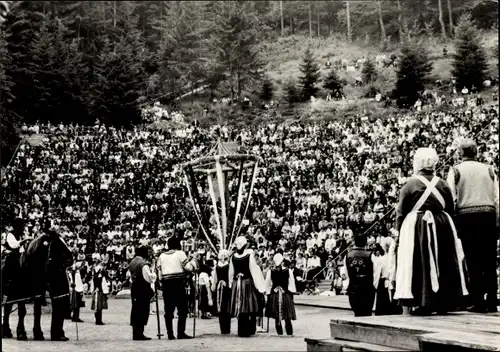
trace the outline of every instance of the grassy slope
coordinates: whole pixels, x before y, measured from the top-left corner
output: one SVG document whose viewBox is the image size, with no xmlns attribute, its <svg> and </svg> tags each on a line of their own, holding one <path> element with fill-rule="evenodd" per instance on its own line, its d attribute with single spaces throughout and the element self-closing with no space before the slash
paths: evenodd
<svg viewBox="0 0 500 352">
<path fill-rule="evenodd" d="M 276 88 L 275 97 L 282 101 L 281 112 L 284 119 L 316 118 L 323 118 L 336 115 L 335 111 L 343 110 L 345 112 L 358 113 L 369 112 L 374 115 L 382 115 L 388 112 L 381 104 L 361 98 L 367 88 L 354 86 L 355 78 L 360 76 L 360 72 L 348 73 L 343 70 L 338 71 L 340 77 L 345 79 L 348 83 L 344 90 L 347 100 L 338 102 L 333 101 L 327 102 L 323 100 L 308 104 L 297 104 L 291 112 L 287 108 L 287 104 L 281 99 L 284 95 L 282 88 L 289 78 L 298 78 L 300 74 L 299 68 L 305 48 L 310 45 L 315 54 L 323 77 L 328 73 L 325 64 L 328 58 L 332 61 L 339 59 L 355 60 L 365 57 L 374 57 L 382 53 L 388 57 L 393 53 L 399 54 L 399 49 L 397 45 L 384 53 L 378 48 L 361 42 L 349 43 L 345 40 L 333 37 L 327 38 L 311 38 L 304 36 L 290 36 L 279 38 L 275 41 L 262 43 L 260 51 L 263 59 L 267 64 L 267 73 L 274 83 Z M 186 115 L 188 121 L 194 118 L 198 118 L 202 124 L 221 123 L 225 121 L 231 121 L 236 123 L 263 122 L 261 118 L 255 118 L 253 113 L 241 113 L 238 108 L 219 106 L 214 108 L 215 112 L 201 119 L 199 112 L 209 105 L 208 92 L 204 94 L 197 94 L 181 102 L 181 109 Z M 445 45 L 434 38 L 429 38 L 425 43 L 434 59 L 432 72 L 430 78 L 432 82 L 438 79 L 449 80 L 451 77 L 451 57 L 453 53 L 453 43 L 446 44 L 449 55 L 447 59 L 442 58 L 442 50 Z M 375 86 L 383 92 L 388 92 L 393 89 L 396 78 L 395 68 L 377 68 L 378 76 Z M 491 73 L 498 76 L 498 58 L 494 56 L 494 49 L 497 45 L 498 32 L 484 33 L 484 45 L 490 61 L 490 67 Z M 218 93 L 223 96 L 228 94 L 224 92 Z"/>
<path fill-rule="evenodd" d="M 344 40 L 336 38 L 311 38 L 300 36 L 291 36 L 278 39 L 272 43 L 263 43 L 261 52 L 264 59 L 268 63 L 267 67 L 269 76 L 273 79 L 277 87 L 281 87 L 290 78 L 298 78 L 300 74 L 299 68 L 305 48 L 310 45 L 316 56 L 317 61 L 321 69 L 322 77 L 327 75 L 325 63 L 329 57 L 332 62 L 337 59 L 346 59 L 350 61 L 368 57 L 375 58 L 376 55 L 383 54 L 389 56 L 393 53 L 399 54 L 399 50 L 396 45 L 390 50 L 384 53 L 374 46 L 368 46 L 361 42 L 349 43 Z M 433 38 L 429 38 L 425 43 L 430 52 L 431 57 L 434 58 L 434 68 L 430 78 L 434 80 L 439 79 L 451 79 L 451 54 L 453 54 L 453 43 L 447 43 L 447 47 L 449 55 L 447 59 L 442 58 L 442 50 L 445 45 Z M 484 34 L 484 45 L 490 60 L 490 68 L 493 74 L 498 75 L 498 59 L 493 55 L 498 39 L 498 32 L 489 32 Z M 340 69 L 339 76 L 347 80 L 348 85 L 345 89 L 346 97 L 356 99 L 362 97 L 363 89 L 354 87 L 355 77 L 360 76 L 360 72 L 348 73 Z M 379 77 L 376 85 L 383 91 L 388 91 L 393 88 L 396 76 L 393 68 L 378 68 Z"/>
</svg>

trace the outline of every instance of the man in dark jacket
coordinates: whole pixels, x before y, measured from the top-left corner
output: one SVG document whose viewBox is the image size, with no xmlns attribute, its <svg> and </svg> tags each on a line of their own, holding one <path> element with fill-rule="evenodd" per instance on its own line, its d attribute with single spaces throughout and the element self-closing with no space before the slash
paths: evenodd
<svg viewBox="0 0 500 352">
<path fill-rule="evenodd" d="M 368 316 L 372 315 L 375 296 L 375 290 L 373 282 L 373 271 L 372 252 L 365 249 L 367 244 L 367 235 L 359 234 L 354 237 L 354 246 L 348 253 L 346 257 L 346 266 L 349 279 L 349 285 L 347 291 L 351 307 L 354 312 L 355 316 Z"/>
<path fill-rule="evenodd" d="M 149 255 L 149 248 L 145 246 L 140 246 L 135 251 L 135 256 L 130 263 L 128 269 L 131 275 L 131 292 L 132 306 L 130 323 L 133 328 L 133 340 L 150 340 L 151 338 L 144 336 L 144 329 L 148 322 L 150 310 L 150 302 L 152 297 L 154 296 L 154 292 L 151 286 L 156 280 L 156 276 L 151 270 L 148 263 L 146 261 Z"/>
</svg>

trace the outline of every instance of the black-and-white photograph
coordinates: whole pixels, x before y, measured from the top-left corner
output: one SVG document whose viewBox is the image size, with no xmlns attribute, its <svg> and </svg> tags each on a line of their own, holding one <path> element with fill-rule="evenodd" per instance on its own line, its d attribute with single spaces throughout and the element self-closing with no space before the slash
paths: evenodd
<svg viewBox="0 0 500 352">
<path fill-rule="evenodd" d="M 0 1 L 0 118 L 1 350 L 7 352 L 265 351 L 314 352 L 339 351 L 500 351 L 499 55 L 498 0 L 379 0 L 75 1 Z"/>
</svg>

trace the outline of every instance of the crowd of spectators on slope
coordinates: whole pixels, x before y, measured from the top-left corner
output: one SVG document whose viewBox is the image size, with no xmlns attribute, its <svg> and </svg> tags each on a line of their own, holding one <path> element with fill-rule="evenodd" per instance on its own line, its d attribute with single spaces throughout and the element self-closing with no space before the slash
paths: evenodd
<svg viewBox="0 0 500 352">
<path fill-rule="evenodd" d="M 200 232 L 178 165 L 204 154 L 217 139 L 238 141 L 245 150 L 264 159 L 256 179 L 253 198 L 242 233 L 247 235 L 263 267 L 267 268 L 273 255 L 279 250 L 290 261 L 300 281 L 315 278 L 331 278 L 340 292 L 343 278 L 339 275 L 340 257 L 348 246 L 354 233 L 366 230 L 374 225 L 368 242 L 381 253 L 382 243 L 394 234 L 393 220 L 389 217 L 379 222 L 385 213 L 396 205 L 400 187 L 411 174 L 412 155 L 418 147 L 430 146 L 436 149 L 444 163 L 438 173 L 445 178 L 449 166 L 458 161 L 453 152 L 458 138 L 473 137 L 478 142 L 481 161 L 493 164 L 498 174 L 499 157 L 498 124 L 498 99 L 478 105 L 476 97 L 470 96 L 466 102 L 447 110 L 440 108 L 406 112 L 380 119 L 361 116 L 347 120 L 304 123 L 289 122 L 249 127 L 215 126 L 207 130 L 194 125 L 167 131 L 150 130 L 137 127 L 132 130 L 117 129 L 99 124 L 86 129 L 73 125 L 49 125 L 21 126 L 24 133 L 41 135 L 44 141 L 39 145 L 21 144 L 12 163 L 5 171 L 1 187 L 3 203 L 26 220 L 26 236 L 35 236 L 47 220 L 58 224 L 69 247 L 88 270 L 99 261 L 106 267 L 112 292 L 117 292 L 128 283 L 126 269 L 137 244 L 149 244 L 157 254 L 165 249 L 168 237 L 178 235 L 184 239 L 184 247 L 188 252 L 206 248 L 207 257 L 215 258 Z"/>
</svg>

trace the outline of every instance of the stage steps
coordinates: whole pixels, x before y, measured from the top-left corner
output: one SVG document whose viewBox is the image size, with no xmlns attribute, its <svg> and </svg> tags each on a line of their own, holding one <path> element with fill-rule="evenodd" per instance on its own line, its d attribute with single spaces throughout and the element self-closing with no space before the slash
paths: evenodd
<svg viewBox="0 0 500 352">
<path fill-rule="evenodd" d="M 367 343 L 335 339 L 314 339 L 306 338 L 305 340 L 307 344 L 307 352 L 328 352 L 332 351 L 337 352 L 359 351 L 370 352 L 390 352 L 403 351 L 402 349 Z"/>
<path fill-rule="evenodd" d="M 331 338 L 325 339 L 306 339 L 308 351 L 314 352 L 335 351 L 381 351 L 404 350 L 432 352 L 445 349 L 449 351 L 500 351 L 500 313 L 486 314 L 476 314 L 463 312 L 439 316 L 435 315 L 424 317 L 397 315 L 393 316 L 344 317 L 331 320 L 330 324 Z"/>
</svg>

